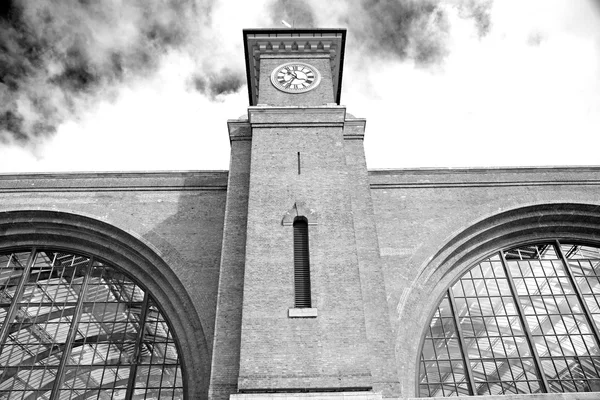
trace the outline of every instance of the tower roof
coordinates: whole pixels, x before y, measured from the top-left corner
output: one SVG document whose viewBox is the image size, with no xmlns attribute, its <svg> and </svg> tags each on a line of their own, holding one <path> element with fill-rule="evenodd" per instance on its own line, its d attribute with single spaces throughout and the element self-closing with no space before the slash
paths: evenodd
<svg viewBox="0 0 600 400">
<path fill-rule="evenodd" d="M 330 54 L 334 93 L 336 103 L 340 104 L 341 85 L 346 34 L 346 29 L 247 29 L 243 30 L 249 100 L 250 105 L 257 105 L 260 71 L 260 54 L 274 54 L 289 55 L 300 54 L 304 55 L 315 54 Z"/>
</svg>

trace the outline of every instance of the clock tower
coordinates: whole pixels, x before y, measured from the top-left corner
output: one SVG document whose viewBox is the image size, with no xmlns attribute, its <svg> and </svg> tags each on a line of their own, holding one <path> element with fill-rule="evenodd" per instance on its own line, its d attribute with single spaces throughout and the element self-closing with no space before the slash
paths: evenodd
<svg viewBox="0 0 600 400">
<path fill-rule="evenodd" d="M 303 398 L 326 392 L 328 396 L 354 396 L 356 400 L 397 395 L 397 380 L 387 308 L 385 291 L 363 147 L 365 120 L 355 118 L 339 105 L 346 33 L 344 29 L 244 30 L 249 100 L 248 115 L 228 122 L 232 150 L 221 264 L 210 393 L 211 398 L 282 396 Z"/>
</svg>

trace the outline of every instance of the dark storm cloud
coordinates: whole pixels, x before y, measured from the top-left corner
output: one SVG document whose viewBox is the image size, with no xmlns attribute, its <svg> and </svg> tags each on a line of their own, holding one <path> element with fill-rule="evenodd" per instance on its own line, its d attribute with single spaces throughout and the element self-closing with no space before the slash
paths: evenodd
<svg viewBox="0 0 600 400">
<path fill-rule="evenodd" d="M 460 1 L 426 0 L 361 0 L 354 6 L 348 8 L 347 15 L 341 18 L 341 23 L 348 27 L 349 42 L 354 42 L 366 52 L 377 57 L 415 60 L 418 65 L 426 66 L 442 62 L 449 52 L 448 45 L 451 27 L 448 12 L 457 10 L 460 17 L 471 20 L 482 38 L 489 32 L 491 25 L 491 10 L 492 0 L 464 0 Z"/>
<path fill-rule="evenodd" d="M 81 46 L 73 46 L 67 50 L 62 61 L 64 68 L 59 74 L 50 78 L 50 82 L 55 84 L 60 87 L 69 92 L 84 92 L 92 89 L 99 84 L 101 78 L 101 74 L 97 72 L 92 64 L 81 50 Z"/>
<path fill-rule="evenodd" d="M 191 79 L 191 84 L 195 90 L 207 96 L 213 100 L 217 100 L 217 96 L 235 93 L 240 90 L 245 83 L 245 77 L 243 71 L 235 71 L 228 68 L 224 68 L 219 71 L 205 75 L 199 73 Z"/>
<path fill-rule="evenodd" d="M 0 18 L 4 19 L 8 18 L 13 9 L 14 5 L 12 0 L 3 0 L 0 4 Z"/>
<path fill-rule="evenodd" d="M 284 20 L 295 28 L 311 28 L 315 27 L 315 19 L 314 12 L 310 5 L 307 2 L 294 0 L 276 0 L 269 4 L 269 7 L 271 22 L 274 27 L 283 27 L 281 20 Z"/>
<path fill-rule="evenodd" d="M 437 1 L 429 0 L 412 1 L 408 0 L 361 0 L 361 6 L 367 18 L 357 20 L 361 23 L 360 30 L 355 31 L 353 35 L 356 39 L 364 41 L 369 50 L 377 54 L 392 57 L 406 58 L 410 57 L 422 63 L 434 62 L 442 58 L 445 54 L 445 39 L 448 29 L 447 19 L 443 9 L 439 5 Z M 349 21 L 352 26 L 353 17 Z"/>
<path fill-rule="evenodd" d="M 95 99 L 110 97 L 117 86 L 128 79 L 147 75 L 156 70 L 162 57 L 170 50 L 183 48 L 190 43 L 190 37 L 197 35 L 198 26 L 204 23 L 211 10 L 212 1 L 188 0 L 164 0 L 90 1 L 66 2 L 61 0 L 11 1 L 2 0 L 0 10 L 0 142 L 34 143 L 55 132 L 57 125 L 68 118 L 76 118 L 81 109 Z"/>
<path fill-rule="evenodd" d="M 445 9 L 441 7 L 439 0 L 360 0 L 343 10 L 334 10 L 335 4 L 325 6 L 326 11 L 338 15 L 340 24 L 347 27 L 351 41 L 365 46 L 363 50 L 378 56 L 416 59 L 419 64 L 427 64 L 439 61 L 446 55 L 447 49 L 446 43 L 449 27 Z M 294 24 L 294 28 L 309 28 L 315 26 L 316 13 L 310 2 L 302 2 L 290 0 L 276 0 L 269 4 L 270 18 L 273 26 L 282 27 L 281 20 Z"/>
<path fill-rule="evenodd" d="M 21 143 L 27 140 L 27 136 L 23 134 L 23 122 L 24 118 L 11 110 L 4 110 L 0 115 L 0 130 L 14 136 L 14 141 Z M 6 143 L 6 139 L 4 135 L 0 135 L 0 143 Z"/>
<path fill-rule="evenodd" d="M 211 93 L 215 95 L 230 94 L 238 91 L 245 82 L 244 79 L 245 77 L 241 74 L 227 69 L 223 69 L 217 74 L 212 76 L 210 88 L 211 88 Z"/>
</svg>

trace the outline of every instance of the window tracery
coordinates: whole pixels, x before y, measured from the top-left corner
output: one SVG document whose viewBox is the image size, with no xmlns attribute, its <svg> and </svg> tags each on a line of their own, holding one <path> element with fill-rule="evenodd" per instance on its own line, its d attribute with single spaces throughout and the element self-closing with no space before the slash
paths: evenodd
<svg viewBox="0 0 600 400">
<path fill-rule="evenodd" d="M 118 267 L 93 257 L 62 250 L 41 248 L 29 248 L 0 252 L 0 367 L 0 397 L 15 399 L 84 399 L 92 397 L 106 399 L 155 398 L 183 399 L 184 387 L 182 368 L 175 338 L 169 324 L 152 295 Z"/>
<path fill-rule="evenodd" d="M 420 360 L 419 388 L 421 397 L 468 395 L 555 392 L 579 392 L 600 391 L 600 353 L 599 349 L 600 305 L 600 247 L 589 245 L 556 241 L 522 246 L 497 252 L 474 266 L 449 288 L 436 310 L 425 335 Z"/>
</svg>

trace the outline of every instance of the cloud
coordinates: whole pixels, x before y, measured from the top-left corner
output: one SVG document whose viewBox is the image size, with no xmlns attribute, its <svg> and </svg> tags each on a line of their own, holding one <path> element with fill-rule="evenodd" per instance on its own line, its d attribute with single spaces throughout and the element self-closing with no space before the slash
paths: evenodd
<svg viewBox="0 0 600 400">
<path fill-rule="evenodd" d="M 600 142 L 596 131 L 600 121 L 600 82 L 599 65 L 600 21 L 586 0 L 529 1 L 503 0 L 491 5 L 489 32 L 481 38 L 475 19 L 466 16 L 458 3 L 446 8 L 451 29 L 447 55 L 439 68 L 423 68 L 409 57 L 384 60 L 376 64 L 363 60 L 358 74 L 347 61 L 344 70 L 346 92 L 342 94 L 343 100 L 368 121 L 366 147 L 368 164 L 370 168 L 552 165 L 596 165 L 598 159 L 593 152 Z M 586 143 L 575 151 L 566 151 L 556 144 L 564 141 L 567 135 L 569 143 Z"/>
<path fill-rule="evenodd" d="M 449 54 L 452 28 L 452 18 L 455 14 L 474 25 L 480 37 L 487 35 L 491 28 L 491 18 L 492 0 L 361 0 L 349 6 L 344 0 L 330 0 L 326 2 L 317 2 L 316 0 L 311 3 L 314 8 L 320 26 L 329 25 L 348 27 L 349 42 L 359 47 L 362 55 L 371 58 L 388 60 L 413 61 L 419 66 L 426 67 L 442 63 Z"/>
<path fill-rule="evenodd" d="M 219 71 L 206 73 L 202 72 L 199 72 L 194 76 L 190 78 L 190 84 L 199 92 L 213 100 L 217 100 L 218 96 L 231 94 L 238 92 L 245 83 L 245 76 L 242 70 L 233 70 L 228 67 L 222 67 Z"/>
<path fill-rule="evenodd" d="M 360 5 L 361 10 L 353 12 L 350 18 L 350 24 L 356 21 L 358 26 L 352 28 L 354 37 L 362 41 L 370 51 L 380 56 L 406 58 L 411 57 L 420 62 L 424 63 L 433 62 L 443 57 L 445 53 L 445 42 L 448 29 L 448 23 L 443 8 L 439 7 L 439 2 L 430 0 L 417 1 L 407 0 L 403 1 L 383 0 L 361 0 Z M 356 18 L 359 12 L 363 17 Z"/>
<path fill-rule="evenodd" d="M 480 37 L 487 35 L 491 29 L 491 13 L 493 2 L 493 0 L 466 0 L 458 4 L 459 11 L 461 16 L 468 19 L 472 19 L 475 23 Z"/>
<path fill-rule="evenodd" d="M 206 25 L 211 13 L 212 1 L 175 0 L 159 1 L 135 0 L 107 1 L 86 1 L 35 0 L 35 2 L 15 1 L 4 3 L 0 20 L 0 68 L 3 72 L 0 81 L 0 142 L 34 146 L 42 140 L 55 132 L 59 124 L 70 119 L 76 119 L 93 104 L 115 96 L 120 86 L 136 79 L 147 77 L 156 71 L 165 55 L 170 51 L 189 50 L 201 40 L 202 34 L 198 28 Z"/>
<path fill-rule="evenodd" d="M 155 73 L 170 52 L 187 53 L 195 61 L 194 71 L 187 77 L 189 90 L 195 90 L 216 102 L 224 95 L 238 92 L 245 84 L 243 64 L 230 61 L 240 57 L 231 48 L 223 49 L 225 40 L 217 25 L 226 25 L 222 11 L 233 5 L 215 0 L 123 0 L 107 1 L 13 0 L 3 2 L 0 20 L 0 105 L 0 143 L 36 148 L 41 142 L 54 135 L 61 124 L 67 121 L 77 121 L 83 114 L 103 101 L 117 99 L 122 88 L 140 79 L 147 79 Z M 352 40 L 367 51 L 370 57 L 411 59 L 423 66 L 439 63 L 446 57 L 449 27 L 446 5 L 438 0 L 361 0 L 356 6 L 331 2 L 328 15 L 347 25 Z M 323 18 L 321 2 L 300 2 L 289 0 L 272 0 L 265 4 L 266 26 L 282 27 L 280 20 L 286 20 L 298 28 L 315 27 Z M 483 33 L 490 27 L 486 15 L 490 0 L 468 0 L 462 5 L 465 18 L 474 19 Z"/>
<path fill-rule="evenodd" d="M 569 153 L 578 159 L 567 162 L 565 152 L 553 153 L 549 145 L 561 140 L 559 134 L 550 139 L 550 132 L 566 132 L 578 142 L 594 144 L 600 116 L 600 85 L 598 65 L 599 11 L 590 0 L 504 0 L 493 2 L 489 0 L 307 0 L 300 3 L 278 0 L 235 2 L 224 0 L 108 0 L 69 2 L 69 10 L 61 1 L 0 1 L 0 171 L 227 168 L 228 145 L 225 120 L 243 113 L 247 104 L 241 28 L 282 28 L 281 18 L 300 27 L 348 27 L 342 101 L 367 120 L 367 155 L 370 167 L 389 167 L 577 163 L 595 163 L 598 157 L 582 155 L 596 148 L 590 145 Z M 473 145 L 494 139 L 494 152 L 489 145 L 465 151 L 457 142 Z M 539 148 L 534 157 L 531 151 L 511 161 L 519 149 Z M 525 141 L 529 145 L 513 147 L 509 144 Z M 94 148 L 92 158 L 84 148 Z"/>
</svg>

